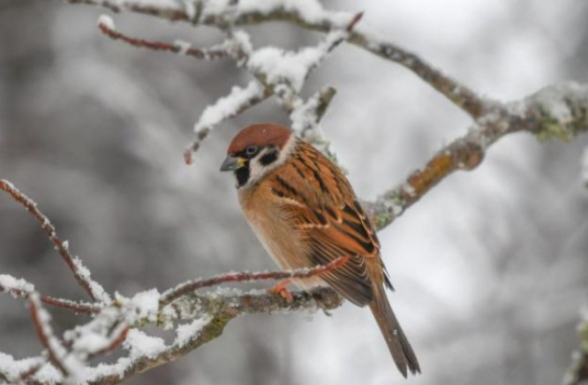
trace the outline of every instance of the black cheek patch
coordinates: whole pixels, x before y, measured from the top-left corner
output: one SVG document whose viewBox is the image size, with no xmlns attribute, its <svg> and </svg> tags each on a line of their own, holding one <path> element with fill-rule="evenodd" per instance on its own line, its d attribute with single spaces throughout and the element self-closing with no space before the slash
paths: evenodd
<svg viewBox="0 0 588 385">
<path fill-rule="evenodd" d="M 273 152 L 269 152 L 261 157 L 259 161 L 260 161 L 261 165 L 266 166 L 276 161 L 278 157 L 278 155 L 276 151 L 271 151 Z"/>
<path fill-rule="evenodd" d="M 250 175 L 250 173 L 248 165 L 243 166 L 245 167 L 241 167 L 236 170 L 235 169 L 235 174 L 237 181 L 238 188 L 243 186 L 248 182 Z"/>
</svg>

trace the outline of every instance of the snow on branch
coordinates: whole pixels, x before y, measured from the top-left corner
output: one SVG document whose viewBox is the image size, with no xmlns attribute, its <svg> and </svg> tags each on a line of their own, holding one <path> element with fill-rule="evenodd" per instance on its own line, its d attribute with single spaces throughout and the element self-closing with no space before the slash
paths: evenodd
<svg viewBox="0 0 588 385">
<path fill-rule="evenodd" d="M 280 280 L 308 278 L 320 275 L 338 268 L 348 262 L 349 256 L 342 256 L 325 265 L 320 265 L 313 268 L 303 269 L 291 271 L 273 272 L 251 273 L 244 272 L 240 273 L 226 274 L 208 279 L 202 279 L 185 282 L 166 292 L 161 296 L 160 305 L 164 306 L 181 297 L 202 288 L 208 287 L 230 282 L 246 282 L 260 280 Z"/>
<path fill-rule="evenodd" d="M 362 14 L 358 13 L 349 19 L 342 27 L 331 30 L 317 46 L 303 48 L 297 51 L 287 51 L 277 47 L 269 46 L 253 50 L 248 34 L 243 31 L 229 31 L 229 42 L 232 42 L 232 55 L 239 66 L 243 66 L 255 79 L 244 89 L 235 86 L 229 95 L 219 99 L 216 103 L 206 108 L 195 126 L 197 137 L 184 155 L 187 163 L 191 164 L 191 154 L 198 149 L 202 141 L 215 126 L 225 120 L 241 113 L 246 109 L 273 95 L 277 97 L 280 104 L 290 115 L 294 131 L 305 133 L 303 137 L 315 140 L 317 145 L 322 137 L 317 125 L 322 116 L 317 115 L 318 96 L 305 101 L 299 95 L 304 83 L 313 70 L 317 68 L 326 57 L 331 52 L 347 38 L 355 26 L 362 19 Z M 323 113 L 335 93 L 334 89 L 320 99 Z M 323 141 L 319 144 L 325 144 L 321 150 L 330 155 L 327 142 Z M 310 130 L 313 135 L 307 135 Z"/>
<path fill-rule="evenodd" d="M 43 304 L 68 310 L 81 314 L 93 314 L 98 312 L 102 308 L 98 305 L 59 298 L 44 296 L 39 296 L 40 300 Z M 11 295 L 15 298 L 22 298 L 29 299 L 30 294 L 34 292 L 34 285 L 22 279 L 18 279 L 11 276 L 10 275 L 0 274 L 0 292 L 5 292 Z"/>
<path fill-rule="evenodd" d="M 309 30 L 328 32 L 343 28 L 354 16 L 350 13 L 327 10 L 316 0 L 307 0 L 223 1 L 214 2 L 202 0 L 192 0 L 181 2 L 170 0 L 147 1 L 137 0 L 66 0 L 73 4 L 87 4 L 104 7 L 116 12 L 131 12 L 149 15 L 168 20 L 189 22 L 195 25 L 204 25 L 224 29 L 228 26 L 236 27 L 276 21 L 288 22 Z M 494 102 L 482 97 L 455 79 L 446 75 L 428 63 L 418 55 L 385 39 L 367 27 L 354 29 L 346 38 L 348 42 L 382 58 L 400 64 L 413 72 L 460 108 L 474 118 L 478 118 L 492 108 Z"/>
<path fill-rule="evenodd" d="M 115 295 L 113 300 L 90 303 L 77 302 L 65 299 L 41 296 L 32 284 L 23 279 L 4 274 L 0 274 L 0 291 L 28 301 L 32 321 L 44 352 L 37 357 L 18 360 L 4 352 L 0 352 L 0 380 L 5 382 L 35 384 L 110 384 L 122 381 L 138 373 L 175 360 L 221 335 L 226 324 L 241 314 L 279 312 L 306 309 L 332 309 L 341 305 L 341 299 L 332 289 L 323 288 L 311 293 L 294 293 L 287 297 L 267 290 L 246 292 L 233 289 L 220 288 L 210 293 L 196 294 L 196 290 L 233 282 L 307 278 L 337 269 L 347 262 L 348 257 L 343 256 L 324 266 L 287 272 L 241 273 L 224 274 L 208 279 L 193 280 L 166 291 L 161 295 L 157 289 L 146 290 L 127 298 L 119 294 Z M 49 305 L 92 316 L 91 320 L 82 322 L 58 336 L 51 325 L 51 316 L 44 306 Z M 47 232 L 54 243 L 62 244 L 50 222 L 37 208 L 35 204 L 9 182 L 1 180 L 0 188 L 26 207 L 33 216 L 44 223 L 44 227 L 51 226 Z M 175 330 L 175 338 L 168 344 L 160 338 L 148 335 L 139 328 L 149 325 Z M 101 363 L 95 366 L 90 365 L 89 361 L 119 350 L 126 352 L 113 364 Z M 73 266 L 83 279 L 89 280 L 90 273 L 78 260 L 73 259 Z M 92 281 L 90 288 L 100 284 Z M 111 298 L 106 292 L 102 297 Z"/>
<path fill-rule="evenodd" d="M 324 87 L 304 101 L 300 93 L 310 73 L 322 63 L 329 53 L 343 42 L 354 44 L 369 52 L 408 68 L 472 117 L 474 122 L 468 132 L 436 153 L 423 168 L 414 172 L 398 187 L 387 192 L 366 207 L 379 230 L 390 224 L 438 183 L 456 170 L 472 170 L 482 162 L 488 148 L 499 139 L 513 132 L 530 132 L 542 140 L 549 138 L 568 140 L 588 129 L 588 86 L 574 83 L 550 86 L 520 101 L 501 103 L 484 98 L 429 64 L 420 57 L 378 36 L 364 27 L 356 26 L 363 14 L 328 11 L 316 0 L 214 0 L 65 0 L 70 3 L 102 6 L 116 12 L 127 11 L 217 28 L 226 34 L 225 41 L 208 48 L 198 49 L 180 39 L 173 42 L 150 41 L 120 33 L 109 16 L 101 16 L 97 24 L 101 32 L 112 39 L 142 48 L 184 55 L 198 59 L 229 58 L 253 77 L 246 86 L 234 86 L 228 94 L 204 109 L 195 125 L 196 139 L 184 155 L 188 161 L 214 127 L 273 96 L 289 115 L 294 129 L 329 155 L 328 141 L 322 138 L 319 123 L 335 93 L 335 87 Z M 183 283 L 160 294 L 156 289 L 145 290 L 128 298 L 118 294 L 112 299 L 77 257 L 72 256 L 67 242 L 58 237 L 52 224 L 38 209 L 35 203 L 8 182 L 0 179 L 0 188 L 25 207 L 38 221 L 82 288 L 88 293 L 94 302 L 86 303 L 38 295 L 31 283 L 6 275 L 0 275 L 0 291 L 29 301 L 31 318 L 45 352 L 38 357 L 20 360 L 0 352 L 0 380 L 36 384 L 59 384 L 72 383 L 108 384 L 124 381 L 135 374 L 172 361 L 221 335 L 228 322 L 242 314 L 280 312 L 307 309 L 331 310 L 341 305 L 341 299 L 332 289 L 322 288 L 309 293 L 294 293 L 290 298 L 263 290 L 244 292 L 220 287 L 211 292 L 198 294 L 196 290 L 230 282 L 314 276 L 339 267 L 346 262 L 345 256 L 327 266 L 292 272 L 256 273 L 235 273 Z M 283 21 L 311 30 L 324 32 L 325 36 L 314 46 L 289 51 L 276 47 L 254 47 L 247 32 L 237 28 L 272 21 Z M 93 316 L 91 320 L 82 322 L 59 337 L 52 330 L 46 304 Z M 146 325 L 175 329 L 175 337 L 170 342 L 148 335 L 139 328 Z M 90 366 L 87 361 L 120 350 L 122 354 L 115 363 Z M 587 353 L 585 348 L 577 357 L 578 367 L 585 367 Z M 586 340 L 584 325 L 581 330 L 584 345 Z"/>
<path fill-rule="evenodd" d="M 229 56 L 227 49 L 224 45 L 213 47 L 209 49 L 199 49 L 195 48 L 189 43 L 181 40 L 177 40 L 172 43 L 157 41 L 151 41 L 143 39 L 131 37 L 116 30 L 113 19 L 106 15 L 102 15 L 99 19 L 98 24 L 99 30 L 105 35 L 113 39 L 122 41 L 136 47 L 145 48 L 158 51 L 170 52 L 193 57 L 197 59 L 211 60 L 225 58 Z"/>
</svg>

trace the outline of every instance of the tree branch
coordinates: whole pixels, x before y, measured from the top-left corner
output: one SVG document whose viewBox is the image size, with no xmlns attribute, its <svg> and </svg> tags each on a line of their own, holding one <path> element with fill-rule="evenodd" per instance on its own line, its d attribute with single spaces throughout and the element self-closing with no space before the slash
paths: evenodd
<svg viewBox="0 0 588 385">
<path fill-rule="evenodd" d="M 570 140 L 580 133 L 588 130 L 588 85 L 584 84 L 569 83 L 558 85 L 548 86 L 523 100 L 509 103 L 501 107 L 496 107 L 470 128 L 467 134 L 455 140 L 435 154 L 424 167 L 411 174 L 402 185 L 386 192 L 374 202 L 365 202 L 366 209 L 372 218 L 375 225 L 379 230 L 389 225 L 442 180 L 457 170 L 469 171 L 477 167 L 482 161 L 488 148 L 498 140 L 508 134 L 516 132 L 528 132 L 535 135 L 541 140 L 556 138 L 563 140 Z"/>
<path fill-rule="evenodd" d="M 37 208 L 37 204 L 27 196 L 22 193 L 9 182 L 5 180 L 0 180 L 0 190 L 6 192 L 16 201 L 25 207 L 30 214 L 40 223 L 42 228 L 46 233 L 49 239 L 54 245 L 55 248 L 71 271 L 79 284 L 88 294 L 94 301 L 108 302 L 111 299 L 102 286 L 91 278 L 89 270 L 84 266 L 79 258 L 72 256 L 69 250 L 69 245 L 67 241 L 62 241 L 56 233 L 55 228 L 44 214 Z"/>
<path fill-rule="evenodd" d="M 350 20 L 353 16 L 347 13 L 324 10 L 317 1 L 316 5 L 321 11 L 319 15 L 309 15 L 299 6 L 293 4 L 285 5 L 276 2 L 272 8 L 256 9 L 252 7 L 240 6 L 239 2 L 224 9 L 209 9 L 206 2 L 196 0 L 192 2 L 194 8 L 181 6 L 179 2 L 160 2 L 155 6 L 132 0 L 123 1 L 115 0 L 65 0 L 72 4 L 85 4 L 104 7 L 114 12 L 124 11 L 149 15 L 173 21 L 185 21 L 197 25 L 203 25 L 224 28 L 229 25 L 234 26 L 242 26 L 259 24 L 274 21 L 288 22 L 309 30 L 327 32 L 342 27 L 342 20 Z M 470 89 L 432 66 L 419 56 L 393 43 L 386 41 L 365 28 L 351 31 L 347 38 L 348 42 L 382 58 L 399 64 L 410 70 L 476 120 L 493 108 L 494 102 L 481 97 Z"/>
<path fill-rule="evenodd" d="M 221 275 L 208 279 L 200 279 L 183 283 L 168 291 L 162 294 L 160 301 L 160 306 L 164 306 L 183 296 L 192 293 L 197 290 L 203 288 L 231 282 L 246 282 L 260 280 L 304 279 L 320 275 L 335 270 L 348 262 L 349 256 L 342 256 L 325 265 L 320 265 L 312 268 L 289 271 L 258 273 L 246 273 L 248 272 Z"/>
</svg>

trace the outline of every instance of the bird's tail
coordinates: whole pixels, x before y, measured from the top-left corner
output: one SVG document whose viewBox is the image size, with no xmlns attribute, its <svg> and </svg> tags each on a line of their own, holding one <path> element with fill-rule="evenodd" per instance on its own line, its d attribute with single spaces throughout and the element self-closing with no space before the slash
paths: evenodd
<svg viewBox="0 0 588 385">
<path fill-rule="evenodd" d="M 374 285 L 374 297 L 372 301 L 369 305 L 372 312 L 385 339 L 393 359 L 396 365 L 405 378 L 407 375 L 407 368 L 413 374 L 420 373 L 420 367 L 416 356 L 407 338 L 399 324 L 392 309 L 382 286 L 378 285 Z"/>
</svg>

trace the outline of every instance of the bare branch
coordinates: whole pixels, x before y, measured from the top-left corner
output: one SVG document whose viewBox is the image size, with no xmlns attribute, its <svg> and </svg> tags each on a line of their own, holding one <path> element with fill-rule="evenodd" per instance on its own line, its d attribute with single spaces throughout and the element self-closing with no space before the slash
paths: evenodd
<svg viewBox="0 0 588 385">
<path fill-rule="evenodd" d="M 100 312 L 101 306 L 64 299 L 46 296 L 39 296 L 40 300 L 43 304 L 57 307 L 69 310 L 76 313 L 89 314 L 94 314 Z M 34 291 L 34 286 L 31 284 L 21 279 L 16 279 L 6 275 L 0 275 L 0 292 L 7 292 L 13 296 L 28 299 L 30 294 Z"/>
<path fill-rule="evenodd" d="M 112 39 L 122 41 L 136 47 L 145 48 L 157 51 L 170 52 L 193 57 L 197 59 L 212 60 L 230 57 L 226 46 L 218 46 L 207 49 L 197 49 L 192 47 L 189 43 L 181 41 L 177 41 L 173 43 L 146 40 L 129 36 L 120 32 L 113 28 L 113 23 L 108 21 L 109 19 L 100 18 L 98 25 L 101 32 Z"/>
<path fill-rule="evenodd" d="M 162 294 L 160 301 L 160 306 L 162 307 L 185 295 L 190 294 L 199 289 L 206 287 L 214 286 L 225 283 L 234 282 L 246 282 L 260 280 L 274 280 L 291 279 L 295 278 L 302 279 L 320 275 L 334 270 L 344 265 L 348 260 L 349 256 L 342 256 L 325 265 L 317 266 L 312 268 L 289 271 L 258 273 L 245 273 L 224 274 L 208 279 L 202 279 L 185 282 Z"/>
<path fill-rule="evenodd" d="M 11 195 L 13 199 L 24 206 L 41 225 L 58 252 L 75 277 L 78 283 L 88 294 L 94 301 L 99 300 L 103 302 L 110 301 L 109 296 L 100 284 L 92 279 L 88 270 L 77 257 L 73 257 L 69 250 L 67 241 L 63 241 L 57 236 L 55 228 L 44 214 L 37 208 L 37 204 L 31 199 L 22 193 L 9 182 L 5 180 L 0 180 L 0 189 Z"/>
</svg>

